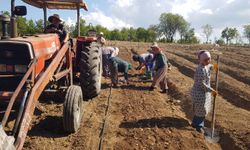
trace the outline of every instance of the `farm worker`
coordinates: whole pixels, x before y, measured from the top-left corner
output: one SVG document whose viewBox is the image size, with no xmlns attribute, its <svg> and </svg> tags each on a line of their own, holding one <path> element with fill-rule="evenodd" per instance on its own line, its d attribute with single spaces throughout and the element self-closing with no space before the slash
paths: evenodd
<svg viewBox="0 0 250 150">
<path fill-rule="evenodd" d="M 201 50 L 198 54 L 199 64 L 197 68 L 194 77 L 194 83 L 191 92 L 192 99 L 193 105 L 194 116 L 192 122 L 192 127 L 196 128 L 197 132 L 204 133 L 204 128 L 203 130 L 205 116 L 207 115 L 210 110 L 211 104 L 211 92 L 213 96 L 217 95 L 217 91 L 214 90 L 210 85 L 210 73 L 213 68 L 216 70 L 218 69 L 218 65 L 216 63 L 214 66 L 210 64 L 211 60 L 211 56 L 209 52 L 205 50 Z"/>
<path fill-rule="evenodd" d="M 106 41 L 104 37 L 102 36 L 104 36 L 103 32 L 100 32 L 97 38 L 97 42 L 101 44 L 101 46 L 105 45 Z"/>
<path fill-rule="evenodd" d="M 151 53 L 144 53 L 139 55 L 137 54 L 133 55 L 132 58 L 134 61 L 139 62 L 139 66 L 135 68 L 137 69 L 135 70 L 141 70 L 144 66 L 146 69 L 146 78 L 147 78 L 151 79 L 152 75 L 153 67 L 153 61 L 154 55 Z"/>
<path fill-rule="evenodd" d="M 110 75 L 110 63 L 109 59 L 112 57 L 116 57 L 117 56 L 119 52 L 119 48 L 115 47 L 102 47 L 102 53 L 103 69 L 103 76 L 105 77 L 109 77 Z"/>
<path fill-rule="evenodd" d="M 59 35 L 60 43 L 62 44 L 66 43 L 69 39 L 69 35 L 67 31 L 65 29 L 63 25 L 62 23 L 61 25 L 62 20 L 60 18 L 58 14 L 55 14 L 51 16 L 48 19 L 48 20 L 51 24 L 46 27 L 45 32 L 46 33 L 57 33 Z"/>
<path fill-rule="evenodd" d="M 132 67 L 132 65 L 126 61 L 121 59 L 122 58 L 116 57 L 112 57 L 110 58 L 111 68 L 111 77 L 112 83 L 114 87 L 117 87 L 118 81 L 118 72 L 122 72 L 124 75 L 124 83 L 127 84 L 128 84 L 128 72 Z"/>
<path fill-rule="evenodd" d="M 171 68 L 171 65 L 166 56 L 162 51 L 156 42 L 155 41 L 151 47 L 152 51 L 154 55 L 155 66 L 154 67 L 155 71 L 156 71 L 153 77 L 153 81 L 151 86 L 150 89 L 152 92 L 156 87 L 158 85 L 160 85 L 161 91 L 162 89 L 161 93 L 168 93 L 167 76 L 168 70 L 172 69 Z"/>
</svg>

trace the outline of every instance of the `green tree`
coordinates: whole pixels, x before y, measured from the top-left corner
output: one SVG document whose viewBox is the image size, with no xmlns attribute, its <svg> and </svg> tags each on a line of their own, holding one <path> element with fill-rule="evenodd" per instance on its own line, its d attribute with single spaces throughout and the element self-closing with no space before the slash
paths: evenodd
<svg viewBox="0 0 250 150">
<path fill-rule="evenodd" d="M 174 40 L 174 35 L 176 34 L 177 30 L 181 28 L 182 27 L 184 22 L 186 23 L 186 22 L 183 17 L 177 14 L 167 13 L 162 13 L 159 20 L 160 20 L 160 24 L 158 25 L 158 29 L 161 37 L 161 35 L 165 36 L 167 41 L 169 42 L 173 42 Z"/>
<path fill-rule="evenodd" d="M 244 28 L 244 35 L 248 40 L 250 45 L 250 25 L 245 25 Z"/>
<path fill-rule="evenodd" d="M 122 28 L 120 32 L 121 34 L 121 40 L 126 41 L 130 40 L 129 39 L 129 32 L 127 31 L 130 31 L 126 28 Z"/>
<path fill-rule="evenodd" d="M 221 37 L 225 39 L 226 39 L 226 44 L 228 45 L 230 41 L 231 44 L 231 40 L 237 36 L 238 32 L 239 31 L 235 28 L 230 28 L 226 27 L 222 32 L 222 36 Z"/>
<path fill-rule="evenodd" d="M 34 32 L 39 33 L 43 33 L 44 32 L 43 21 L 42 19 L 38 19 L 40 20 L 36 21 L 35 25 L 36 23 L 35 28 L 36 31 Z"/>
<path fill-rule="evenodd" d="M 146 42 L 147 36 L 147 30 L 141 27 L 139 27 L 138 29 L 137 27 L 136 34 L 137 40 L 140 42 Z"/>
<path fill-rule="evenodd" d="M 32 35 L 36 33 L 36 29 L 35 24 L 33 20 L 29 20 L 27 23 L 26 33 L 25 31 L 26 34 Z"/>
<path fill-rule="evenodd" d="M 16 20 L 17 22 L 17 31 L 19 35 L 23 35 L 27 34 L 27 29 L 28 27 L 26 18 L 19 16 L 18 15 Z"/>
<path fill-rule="evenodd" d="M 206 37 L 206 43 L 208 43 L 209 39 L 209 38 L 211 35 L 213 31 L 213 27 L 211 25 L 207 24 L 203 26 L 202 25 L 203 32 Z"/>
<path fill-rule="evenodd" d="M 150 26 L 147 30 L 147 42 L 151 42 L 156 41 L 157 35 L 157 28 L 154 26 Z"/>
<path fill-rule="evenodd" d="M 117 29 L 115 29 L 111 31 L 110 36 L 110 40 L 121 40 L 121 35 L 119 30 Z"/>
<path fill-rule="evenodd" d="M 85 24 L 86 24 L 86 23 L 84 19 L 80 18 L 80 32 L 81 36 L 86 35 L 87 35 L 88 26 L 87 28 Z M 77 29 L 78 31 L 77 26 L 77 22 L 74 27 L 75 27 L 75 28 L 71 35 L 73 37 L 77 37 L 78 32 Z"/>
<path fill-rule="evenodd" d="M 225 45 L 225 43 L 223 39 L 224 38 L 221 38 L 217 40 L 216 39 L 215 43 L 221 45 Z"/>
<path fill-rule="evenodd" d="M 128 29 L 128 35 L 129 33 L 128 37 L 129 36 L 128 40 L 131 41 L 137 41 L 136 33 L 136 29 L 135 29 L 131 27 Z"/>
<path fill-rule="evenodd" d="M 180 20 L 181 23 L 178 29 L 178 31 L 180 35 L 180 40 L 182 41 L 184 37 L 187 33 L 190 27 L 190 24 L 183 19 Z"/>
<path fill-rule="evenodd" d="M 187 43 L 194 44 L 199 43 L 199 41 L 197 37 L 195 35 L 195 31 L 194 33 L 195 29 L 193 28 L 189 29 L 184 35 L 184 38 L 179 40 L 179 43 Z"/>
</svg>

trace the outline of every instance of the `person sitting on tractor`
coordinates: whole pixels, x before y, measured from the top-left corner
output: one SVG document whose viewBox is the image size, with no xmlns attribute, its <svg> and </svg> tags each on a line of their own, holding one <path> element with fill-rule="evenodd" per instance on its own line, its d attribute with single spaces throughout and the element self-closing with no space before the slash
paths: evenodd
<svg viewBox="0 0 250 150">
<path fill-rule="evenodd" d="M 137 69 L 135 70 L 141 70 L 144 66 L 146 69 L 146 79 L 151 79 L 152 75 L 153 67 L 154 62 L 153 64 L 154 55 L 151 53 L 145 53 L 138 55 L 139 54 L 134 54 L 132 58 L 134 61 L 139 62 L 139 66 L 135 68 Z"/>
<path fill-rule="evenodd" d="M 124 73 L 124 81 L 122 81 L 126 84 L 130 83 L 128 81 L 128 72 L 131 68 L 132 70 L 132 65 L 126 61 L 121 59 L 122 58 L 116 57 L 112 57 L 110 58 L 111 70 L 111 77 L 112 83 L 114 87 L 117 87 L 118 83 L 118 72 L 120 72 Z"/>
<path fill-rule="evenodd" d="M 102 36 L 104 36 L 103 32 L 100 32 L 97 38 L 97 42 L 101 44 L 101 46 L 104 46 L 106 42 L 105 38 Z"/>
<path fill-rule="evenodd" d="M 69 35 L 67 31 L 65 29 L 63 25 L 62 23 L 61 25 L 62 20 L 60 18 L 58 14 L 55 14 L 51 16 L 48 19 L 48 20 L 51 24 L 46 27 L 45 32 L 46 33 L 57 33 L 59 36 L 60 41 L 61 45 L 62 45 L 68 41 L 69 39 Z"/>
</svg>

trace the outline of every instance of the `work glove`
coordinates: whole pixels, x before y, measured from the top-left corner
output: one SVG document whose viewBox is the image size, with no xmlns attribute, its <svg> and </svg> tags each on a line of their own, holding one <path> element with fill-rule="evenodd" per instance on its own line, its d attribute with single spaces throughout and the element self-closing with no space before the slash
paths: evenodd
<svg viewBox="0 0 250 150">
<path fill-rule="evenodd" d="M 218 64 L 213 64 L 213 68 L 215 71 L 216 73 L 218 70 L 218 66 L 219 68 Z"/>
<path fill-rule="evenodd" d="M 210 93 L 214 96 L 212 97 L 214 97 L 218 95 L 218 92 L 214 90 Z"/>
</svg>

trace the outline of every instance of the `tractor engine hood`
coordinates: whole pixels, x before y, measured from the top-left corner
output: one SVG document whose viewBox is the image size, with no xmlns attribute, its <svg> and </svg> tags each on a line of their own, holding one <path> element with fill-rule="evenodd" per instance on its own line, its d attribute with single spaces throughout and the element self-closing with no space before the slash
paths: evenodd
<svg viewBox="0 0 250 150">
<path fill-rule="evenodd" d="M 51 58 L 60 48 L 60 43 L 59 38 L 57 34 L 40 34 L 42 35 L 23 37 L 14 38 L 7 40 L 0 40 L 0 85 L 10 85 L 4 87 L 0 86 L 0 91 L 4 90 L 13 91 L 17 86 L 19 82 L 28 69 L 28 67 L 32 60 L 36 59 L 36 63 L 35 70 L 37 76 L 44 70 L 45 66 L 45 61 Z"/>
</svg>

